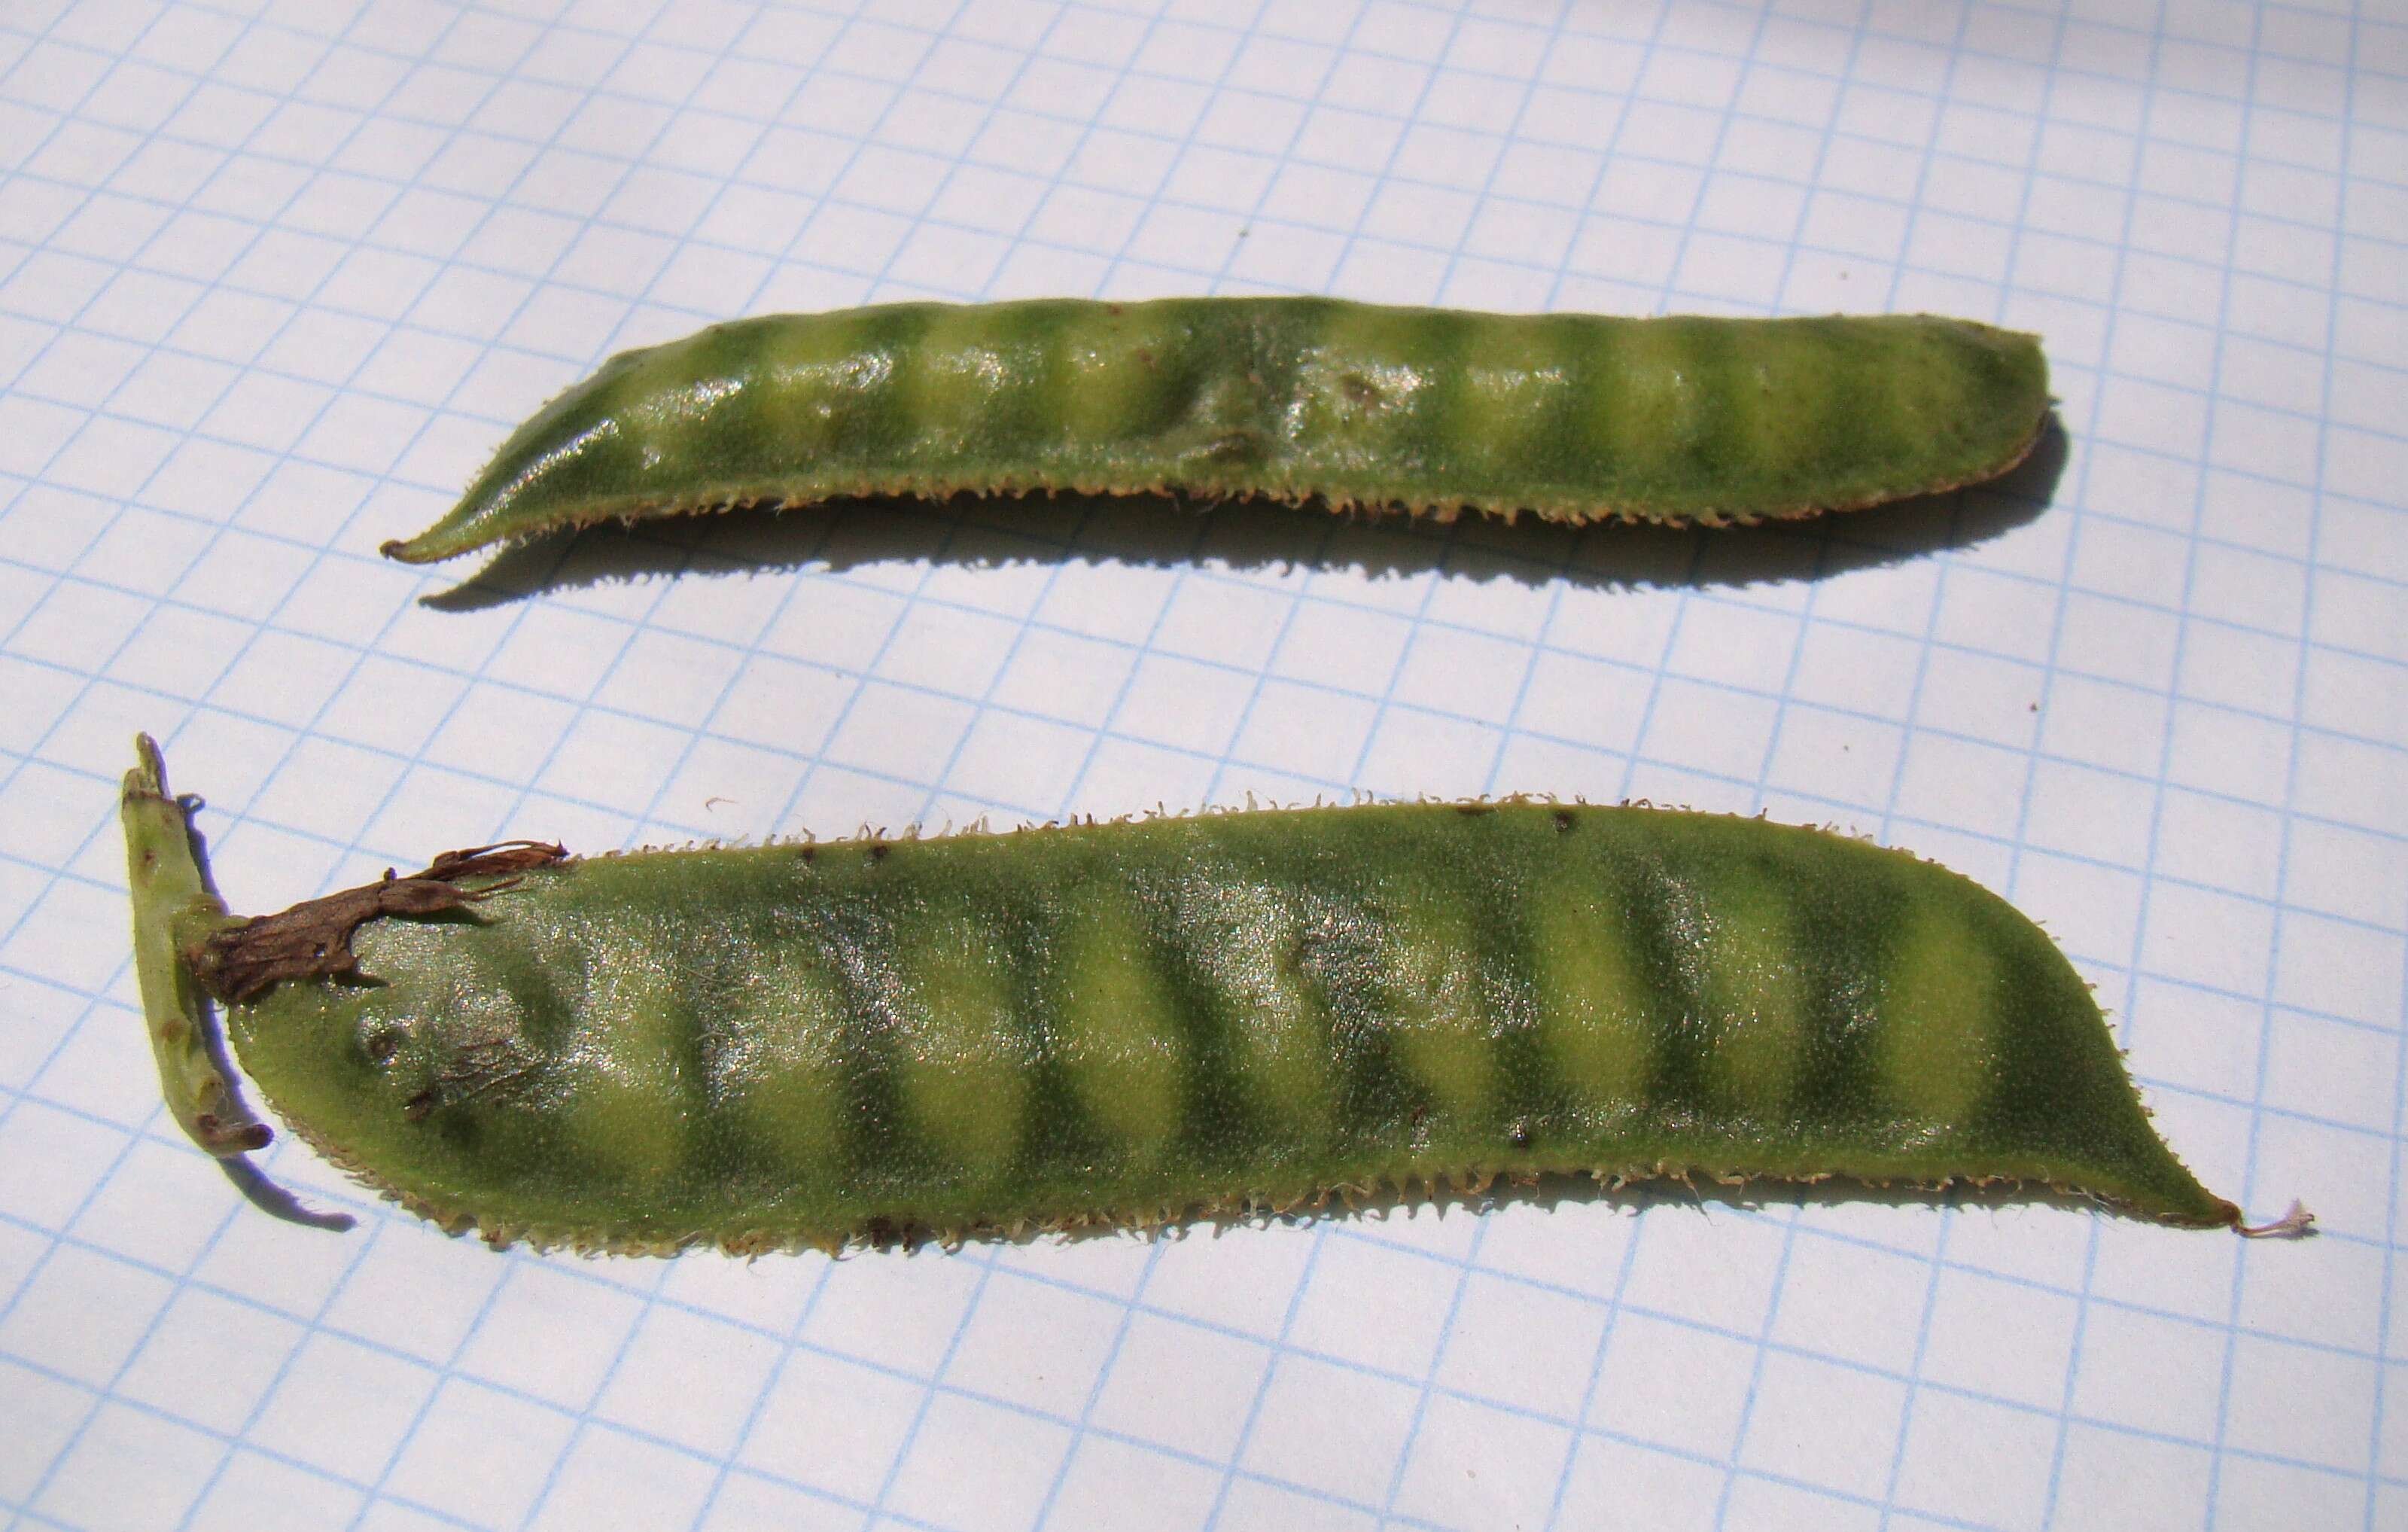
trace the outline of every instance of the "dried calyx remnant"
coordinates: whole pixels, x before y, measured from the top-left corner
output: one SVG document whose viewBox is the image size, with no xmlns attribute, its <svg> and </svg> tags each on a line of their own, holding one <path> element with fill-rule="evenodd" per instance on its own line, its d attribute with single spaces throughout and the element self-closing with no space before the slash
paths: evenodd
<svg viewBox="0 0 2408 1532">
<path fill-rule="evenodd" d="M 226 1001 L 229 1037 L 250 1077 L 305 1139 L 364 1180 L 449 1228 L 546 1245 L 653 1253 L 707 1243 L 736 1251 L 1184 1218 L 1542 1175 L 2043 1185 L 2172 1224 L 2297 1233 L 2304 1213 L 2256 1229 L 2189 1174 L 2153 1130 L 2086 985 L 2044 935 L 2003 901 L 1945 868 L 1842 836 L 1727 816 L 1546 802 L 1354 806 L 1162 818 L 1013 832 L 566 858 L 557 845 L 523 840 L 445 854 L 425 869 L 243 922 L 205 888 L 183 818 L 147 740 L 123 795 L 144 995 L 168 1097 L 194 1138 L 222 1154 L 262 1140 L 206 1055 L 204 990 Z"/>
<path fill-rule="evenodd" d="M 557 844 L 523 840 L 444 852 L 421 872 L 400 878 L 390 868 L 379 881 L 296 904 L 280 913 L 251 918 L 210 933 L 190 956 L 193 975 L 213 996 L 234 1002 L 251 1000 L 280 981 L 351 975 L 358 962 L 350 946 L 352 934 L 367 921 L 389 915 L 427 916 L 478 903 L 518 885 L 520 873 L 565 860 L 567 852 Z M 499 879 L 470 889 L 464 881 Z"/>
</svg>

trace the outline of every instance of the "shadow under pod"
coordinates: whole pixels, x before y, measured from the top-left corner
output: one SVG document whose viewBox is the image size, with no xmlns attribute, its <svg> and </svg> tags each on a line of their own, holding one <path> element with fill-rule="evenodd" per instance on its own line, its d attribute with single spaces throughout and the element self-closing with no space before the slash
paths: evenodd
<svg viewBox="0 0 2408 1532">
<path fill-rule="evenodd" d="M 1446 523 L 1396 513 L 1341 512 L 1261 501 L 1204 502 L 1166 494 L 841 498 L 801 508 L 748 507 L 549 535 L 504 550 L 458 585 L 422 598 L 437 610 L 473 611 L 509 605 L 547 592 L 788 570 L 835 572 L 921 563 L 972 569 L 1085 564 L 1164 569 L 1208 564 L 1235 572 L 1351 571 L 1371 580 L 1415 579 L 1429 573 L 1542 587 L 1559 579 L 1590 588 L 1730 587 L 1830 577 L 1977 545 L 2034 521 L 2049 508 L 2067 457 L 2067 438 L 2053 414 L 2029 457 L 2012 473 L 1980 486 L 1862 510 L 1745 527 L 1676 527 L 1612 522 L 1573 528 L 1526 516 L 1511 521 L 1469 514 Z"/>
<path fill-rule="evenodd" d="M 335 1233 L 349 1232 L 358 1221 L 347 1212 L 315 1210 L 304 1206 L 291 1191 L 271 1180 L 247 1157 L 229 1157 L 218 1161 L 226 1177 L 253 1207 L 280 1221 Z"/>
</svg>

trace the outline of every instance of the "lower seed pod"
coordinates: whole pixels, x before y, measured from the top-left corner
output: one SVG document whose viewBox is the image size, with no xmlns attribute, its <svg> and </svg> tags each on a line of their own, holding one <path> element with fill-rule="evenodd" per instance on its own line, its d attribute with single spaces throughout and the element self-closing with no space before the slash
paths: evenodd
<svg viewBox="0 0 2408 1532">
<path fill-rule="evenodd" d="M 262 1142 L 207 1059 L 204 992 L 223 1003 L 234 1051 L 270 1104 L 329 1159 L 431 1220 L 492 1239 L 636 1253 L 712 1244 L 738 1251 L 1287 1208 L 1350 1192 L 1550 1175 L 2040 1183 L 2176 1225 L 2239 1226 L 2240 1210 L 2203 1189 L 2153 1132 L 2087 988 L 2045 936 L 1997 896 L 1935 865 L 1840 836 L 1728 816 L 1526 802 L 1329 808 L 1096 823 L 1005 833 L 572 857 L 534 841 L 449 853 L 425 869 L 244 922 L 208 893 L 149 740 L 122 793 L 143 993 L 170 1103 L 203 1147 L 226 1154 Z"/>
</svg>

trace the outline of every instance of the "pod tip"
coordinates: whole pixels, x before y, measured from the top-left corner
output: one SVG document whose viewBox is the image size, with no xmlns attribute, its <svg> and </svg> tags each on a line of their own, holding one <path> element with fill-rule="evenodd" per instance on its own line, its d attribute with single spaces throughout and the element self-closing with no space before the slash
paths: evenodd
<svg viewBox="0 0 2408 1532">
<path fill-rule="evenodd" d="M 2233 1225 L 2236 1233 L 2244 1238 L 2272 1238 L 2295 1239 L 2308 1237 L 2315 1223 L 2315 1216 L 2304 1208 L 2302 1203 L 2295 1199 L 2283 1216 L 2267 1224 L 2253 1225 L 2236 1221 Z"/>
</svg>

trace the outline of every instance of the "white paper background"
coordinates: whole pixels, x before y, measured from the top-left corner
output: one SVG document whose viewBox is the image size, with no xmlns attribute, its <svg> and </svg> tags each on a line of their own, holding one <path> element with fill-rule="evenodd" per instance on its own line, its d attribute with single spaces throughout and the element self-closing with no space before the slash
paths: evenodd
<svg viewBox="0 0 2408 1532">
<path fill-rule="evenodd" d="M 1170 4 L 200 3 L 22 0 L 0 10 L 0 1505 L 36 1528 L 796 1527 L 2276 1527 L 2408 1525 L 2408 1445 L 2395 1334 L 2408 781 L 2408 30 L 2395 7 L 2201 4 Z M 348 1234 L 284 1223 L 250 1205 L 160 1114 L 132 997 L 113 793 L 136 727 L 161 735 L 236 905 L 258 910 L 501 835 L 577 846 L 1378 793 L 1635 795 L 1855 827 L 1961 867 L 2046 922 L 2112 1008 L 2161 1127 L 2209 1182 L 2268 1216 L 2303 1196 L 2322 1236 L 2265 1247 L 2067 1210 L 1675 1195 L 912 1256 L 624 1262 L 489 1254 L 366 1201 L 287 1138 L 266 1169 Z M 648 527 L 415 572 L 373 551 L 434 517 L 513 422 L 608 353 L 736 314 L 892 298 L 1259 291 L 1520 308 L 1951 311 L 2042 332 L 2061 400 L 2052 464 L 1947 500 L 1751 535 L 1424 526 L 1140 501 L 871 507 Z"/>
</svg>

